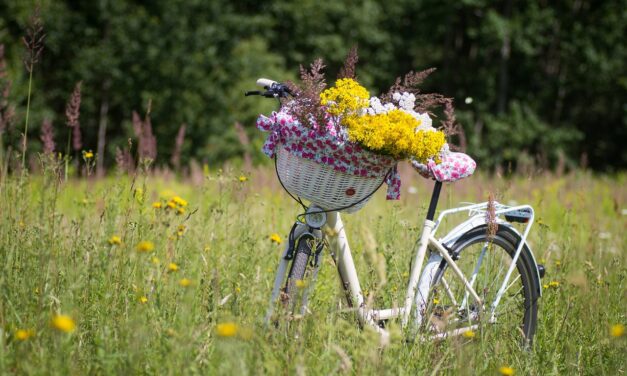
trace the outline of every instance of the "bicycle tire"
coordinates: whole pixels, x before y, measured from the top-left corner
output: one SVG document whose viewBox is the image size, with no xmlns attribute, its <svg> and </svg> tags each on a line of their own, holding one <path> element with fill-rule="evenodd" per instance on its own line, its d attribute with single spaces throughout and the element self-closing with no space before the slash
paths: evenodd
<svg viewBox="0 0 627 376">
<path fill-rule="evenodd" d="M 284 290 L 284 296 L 287 302 L 287 305 L 292 311 L 294 307 L 299 294 L 299 289 L 297 285 L 297 281 L 304 281 L 309 260 L 313 253 L 310 244 L 313 237 L 309 236 L 304 236 L 299 239 L 287 278 Z"/>
<path fill-rule="evenodd" d="M 470 252 L 479 244 L 482 251 L 487 246 L 484 256 L 473 287 L 484 303 L 486 311 L 490 311 L 492 303 L 500 287 L 504 276 L 516 251 L 520 238 L 515 232 L 500 224 L 494 237 L 488 238 L 487 231 L 487 226 L 476 227 L 460 237 L 451 248 L 452 254 L 460 257 L 456 262 L 470 281 L 479 259 L 477 255 Z M 538 308 L 537 301 L 540 295 L 539 281 L 534 273 L 535 262 L 528 247 L 524 245 L 506 289 L 495 312 L 496 322 L 489 325 L 501 325 L 504 330 L 506 326 L 509 332 L 517 332 L 523 336 L 523 342 L 531 345 L 537 326 L 537 314 Z M 448 291 L 446 296 L 442 296 L 442 308 L 449 304 L 454 304 L 455 300 L 449 297 L 448 293 L 463 300 L 462 295 L 467 296 L 462 282 L 447 268 L 447 264 L 444 259 L 436 271 L 432 289 L 436 291 L 444 276 L 448 284 L 448 288 L 441 284 L 442 288 Z M 492 318 L 490 312 L 476 315 L 474 324 L 470 305 L 466 304 L 465 312 L 457 314 L 468 318 L 460 321 L 462 325 L 475 324 L 481 329 Z M 458 312 L 465 310 L 457 303 Z M 502 250 L 497 255 L 496 249 Z M 434 301 L 434 312 L 437 312 Z M 468 297 L 467 302 L 473 299 Z M 445 277 L 451 275 L 450 279 Z"/>
</svg>

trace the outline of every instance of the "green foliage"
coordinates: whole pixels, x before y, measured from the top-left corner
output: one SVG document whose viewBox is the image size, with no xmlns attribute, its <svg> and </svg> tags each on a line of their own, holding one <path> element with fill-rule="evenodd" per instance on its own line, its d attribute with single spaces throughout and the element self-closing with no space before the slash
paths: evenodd
<svg viewBox="0 0 627 376">
<path fill-rule="evenodd" d="M 99 127 L 107 119 L 105 162 L 111 166 L 115 147 L 125 147 L 128 137 L 134 137 L 130 121 L 132 111 L 144 112 L 151 99 L 151 116 L 158 142 L 158 164 L 167 164 L 174 149 L 174 139 L 180 124 L 187 124 L 183 163 L 193 158 L 216 164 L 252 151 L 251 146 L 239 144 L 232 124 L 242 122 L 256 146 L 262 136 L 252 126 L 258 113 L 271 111 L 275 104 L 256 98 L 243 98 L 243 91 L 253 89 L 256 78 L 267 77 L 283 81 L 296 78 L 298 65 L 307 65 L 318 55 L 326 59 L 330 78 L 334 78 L 349 47 L 358 43 L 361 57 L 357 72 L 360 79 L 374 94 L 386 90 L 397 75 L 434 66 L 439 69 L 425 84 L 425 89 L 454 97 L 468 140 L 468 150 L 485 168 L 506 164 L 523 151 L 541 167 L 554 167 L 558 148 L 573 167 L 584 157 L 595 170 L 618 170 L 627 166 L 625 107 L 626 16 L 623 2 L 614 0 L 594 1 L 561 0 L 556 2 L 395 0 L 382 3 L 374 0 L 325 2 L 276 0 L 266 2 L 181 0 L 144 2 L 124 0 L 90 2 L 40 1 L 47 39 L 42 63 L 34 73 L 32 132 L 37 132 L 43 118 L 53 118 L 59 143 L 65 143 L 68 130 L 64 127 L 63 108 L 76 81 L 83 81 L 82 123 L 85 148 L 96 148 Z M 7 0 L 0 3 L 0 42 L 6 45 L 10 76 L 14 82 L 11 99 L 18 107 L 18 116 L 23 116 L 28 81 L 21 63 L 23 53 L 20 39 L 35 5 L 33 1 Z M 19 134 L 3 136 L 5 147 L 19 142 Z M 31 151 L 39 150 L 37 137 L 29 137 Z M 483 124 L 480 134 L 474 134 L 479 124 Z M 465 98 L 473 98 L 473 104 L 465 104 Z M 507 155 L 499 155 L 505 144 Z M 505 139 L 515 140 L 506 146 Z"/>
<path fill-rule="evenodd" d="M 617 374 L 623 369 L 627 338 L 610 336 L 611 325 L 626 324 L 625 212 L 624 174 L 610 179 L 582 173 L 561 178 L 543 175 L 506 181 L 481 175 L 443 191 L 442 210 L 461 201 L 483 201 L 487 187 L 510 185 L 501 191 L 505 200 L 515 199 L 535 206 L 537 217 L 529 239 L 535 258 L 547 268 L 534 347 L 527 352 L 520 347 L 517 333 L 498 333 L 486 327 L 477 330 L 476 339 L 452 338 L 439 342 L 405 341 L 413 337 L 394 320 L 387 323 L 393 337 L 387 346 L 381 346 L 378 335 L 368 328 L 360 329 L 353 310 L 346 307 L 331 256 L 323 252 L 321 269 L 310 305 L 311 313 L 276 326 L 263 323 L 275 270 L 292 223 L 299 210 L 275 181 L 267 182 L 272 168 L 263 169 L 241 182 L 237 175 L 211 170 L 199 185 L 169 179 L 119 176 L 93 181 L 71 180 L 61 185 L 55 161 L 44 161 L 44 174 L 24 179 L 8 176 L 0 185 L 0 250 L 0 374 L 323 374 L 426 374 L 436 371 L 454 374 L 496 374 L 501 366 L 511 366 L 517 374 Z M 409 263 L 427 206 L 418 204 L 431 187 L 415 174 L 404 180 L 404 186 L 416 188 L 418 194 L 403 193 L 403 202 L 392 204 L 379 192 L 361 212 L 343 217 L 363 289 L 372 295 L 376 306 L 398 306 L 404 299 Z M 50 325 L 55 314 L 69 315 L 76 324 L 76 330 L 65 334 Z M 238 332 L 232 337 L 219 337 L 218 324 L 235 323 Z M 139 252 L 137 246 L 142 241 L 152 241 L 155 249 Z M 177 199 L 173 208 L 166 208 L 175 193 L 186 200 Z M 284 244 L 276 244 L 268 238 L 276 232 Z M 34 335 L 19 338 L 20 329 Z"/>
</svg>

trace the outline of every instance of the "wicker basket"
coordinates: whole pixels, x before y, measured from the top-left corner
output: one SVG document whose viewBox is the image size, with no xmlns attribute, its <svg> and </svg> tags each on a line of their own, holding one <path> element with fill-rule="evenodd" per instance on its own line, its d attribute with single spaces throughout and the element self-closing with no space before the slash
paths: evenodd
<svg viewBox="0 0 627 376">
<path fill-rule="evenodd" d="M 277 169 L 279 177 L 286 189 L 292 194 L 308 200 L 326 210 L 345 209 L 341 210 L 350 213 L 355 212 L 363 207 L 374 193 L 381 185 L 388 171 L 384 171 L 380 177 L 363 177 L 336 171 L 331 167 L 324 164 L 320 164 L 308 159 L 294 156 L 280 145 L 277 148 Z"/>
</svg>

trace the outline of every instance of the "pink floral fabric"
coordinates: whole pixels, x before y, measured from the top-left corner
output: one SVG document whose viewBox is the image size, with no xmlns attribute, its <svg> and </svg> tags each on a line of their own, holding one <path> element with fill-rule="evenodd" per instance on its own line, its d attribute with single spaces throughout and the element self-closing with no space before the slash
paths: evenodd
<svg viewBox="0 0 627 376">
<path fill-rule="evenodd" d="M 386 181 L 388 186 L 387 199 L 400 199 L 400 177 L 396 168 L 397 161 L 392 158 L 372 153 L 349 141 L 346 135 L 338 132 L 336 127 L 330 119 L 325 125 L 321 126 L 314 124 L 312 128 L 302 126 L 298 120 L 287 111 L 283 110 L 279 112 L 274 112 L 268 117 L 260 114 L 256 125 L 258 129 L 269 133 L 262 151 L 271 158 L 275 157 L 276 149 L 280 144 L 293 155 L 327 165 L 338 171 L 364 177 L 380 177 L 387 174 Z"/>
<path fill-rule="evenodd" d="M 453 182 L 472 175 L 476 167 L 476 162 L 466 154 L 457 152 L 446 152 L 441 158 L 441 163 L 437 164 L 432 160 L 429 160 L 427 164 L 422 164 L 413 160 L 412 163 L 413 167 L 425 178 L 431 178 L 441 182 Z"/>
</svg>

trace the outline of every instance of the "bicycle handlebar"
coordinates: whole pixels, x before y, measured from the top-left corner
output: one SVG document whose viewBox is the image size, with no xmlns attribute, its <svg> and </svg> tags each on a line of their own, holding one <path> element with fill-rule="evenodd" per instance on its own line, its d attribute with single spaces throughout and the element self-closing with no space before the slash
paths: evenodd
<svg viewBox="0 0 627 376">
<path fill-rule="evenodd" d="M 262 86 L 265 90 L 264 92 L 260 91 L 249 91 L 245 92 L 245 96 L 258 95 L 269 98 L 285 98 L 289 95 L 294 96 L 292 92 L 286 85 L 269 79 L 263 78 L 259 78 L 256 82 L 257 85 Z"/>
</svg>

